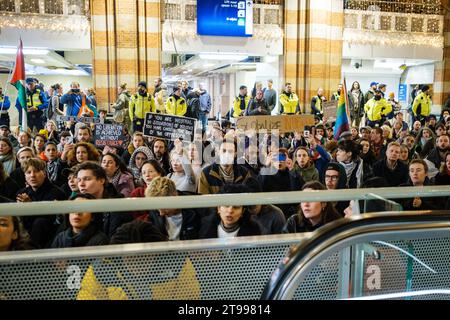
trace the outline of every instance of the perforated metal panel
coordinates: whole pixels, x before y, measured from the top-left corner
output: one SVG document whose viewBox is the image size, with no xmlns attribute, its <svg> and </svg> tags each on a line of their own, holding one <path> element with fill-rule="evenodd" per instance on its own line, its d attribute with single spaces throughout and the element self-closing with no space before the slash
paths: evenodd
<svg viewBox="0 0 450 320">
<path fill-rule="evenodd" d="M 0 298 L 5 299 L 135 299 L 143 300 L 160 299 L 259 299 L 262 292 L 271 274 L 285 255 L 290 244 L 216 250 L 185 251 L 132 255 L 116 255 L 99 258 L 85 258 L 36 262 L 0 264 Z"/>
<path fill-rule="evenodd" d="M 339 261 L 340 253 L 336 252 L 325 259 L 315 266 L 305 279 L 299 286 L 296 291 L 293 298 L 295 300 L 330 300 L 338 298 L 339 286 Z"/>
<path fill-rule="evenodd" d="M 412 239 L 389 241 L 390 240 L 351 244 L 351 250 L 355 255 L 356 250 L 360 250 L 361 256 L 353 255 L 349 271 L 349 283 L 342 283 L 343 266 L 340 260 L 343 250 L 332 253 L 316 261 L 308 273 L 296 283 L 291 284 L 289 291 L 294 292 L 293 300 L 312 299 L 316 300 L 341 298 L 340 294 L 342 287 L 352 288 L 353 296 L 360 297 L 429 290 L 450 289 L 450 237 L 438 238 Z M 412 300 L 422 300 L 433 299 L 450 300 L 450 295 L 442 293 L 402 298 Z"/>
</svg>

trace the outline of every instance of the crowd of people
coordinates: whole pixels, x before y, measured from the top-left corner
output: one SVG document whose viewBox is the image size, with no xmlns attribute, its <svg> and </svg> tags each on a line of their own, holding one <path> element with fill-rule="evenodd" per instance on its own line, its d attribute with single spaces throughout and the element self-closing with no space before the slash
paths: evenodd
<svg viewBox="0 0 450 320">
<path fill-rule="evenodd" d="M 72 84 L 71 91 L 63 95 L 61 87 L 54 86 L 55 92 L 51 99 L 53 115 L 48 117 L 48 100 L 33 79 L 27 79 L 28 91 L 37 90 L 27 101 L 29 131 L 12 130 L 8 119 L 2 115 L 0 129 L 0 198 L 2 202 L 83 201 L 106 199 L 157 197 L 173 197 L 194 195 L 323 190 L 408 186 L 447 185 L 450 181 L 450 110 L 444 108 L 439 118 L 430 114 L 429 87 L 422 85 L 412 106 L 414 121 L 411 128 L 404 120 L 405 115 L 394 104 L 395 100 L 383 99 L 385 86 L 374 83 L 370 91 L 362 95 L 357 82 L 348 93 L 353 120 L 351 130 L 334 138 L 334 124 L 322 118 L 323 89 L 312 100 L 311 110 L 316 116 L 316 125 L 276 137 L 267 134 L 257 143 L 251 143 L 250 133 L 241 134 L 229 120 L 207 123 L 206 119 L 211 107 L 210 97 L 204 88 L 190 89 L 187 82 L 181 83 L 168 98 L 160 78 L 155 81 L 155 92 L 149 93 L 146 82 L 140 82 L 136 95 L 130 95 L 125 84 L 120 87 L 118 100 L 114 105 L 113 123 L 124 123 L 125 147 L 96 147 L 92 131 L 94 124 L 55 121 L 54 114 L 81 117 L 83 107 L 90 110 L 89 117 L 95 117 L 97 113 L 92 106 L 95 99 L 80 91 L 77 83 Z M 307 202 L 277 205 L 267 204 L 251 206 L 223 206 L 205 209 L 165 209 L 137 212 L 72 213 L 67 215 L 42 215 L 19 218 L 5 215 L 0 218 L 0 251 L 40 248 L 56 248 L 101 245 L 112 243 L 119 237 L 130 237 L 140 231 L 139 239 L 184 240 L 301 232 L 308 232 L 351 213 L 353 205 L 348 201 L 335 202 Z M 180 139 L 173 141 L 144 136 L 141 130 L 146 112 L 158 112 L 184 116 L 195 114 L 203 124 L 192 142 Z M 272 96 L 270 107 L 264 99 L 272 93 L 255 84 L 254 97 L 248 97 L 243 86 L 229 114 L 235 116 L 270 114 L 277 102 Z M 404 210 L 442 209 L 450 207 L 447 198 L 429 199 L 417 197 L 398 200 Z M 279 99 L 282 113 L 288 115 L 302 112 L 291 85 L 287 84 Z M 330 99 L 338 100 L 342 90 L 341 85 Z M 363 112 L 367 119 L 367 126 L 357 122 Z M 206 161 L 205 149 L 215 161 Z M 101 117 L 106 120 L 104 112 L 99 112 Z"/>
</svg>

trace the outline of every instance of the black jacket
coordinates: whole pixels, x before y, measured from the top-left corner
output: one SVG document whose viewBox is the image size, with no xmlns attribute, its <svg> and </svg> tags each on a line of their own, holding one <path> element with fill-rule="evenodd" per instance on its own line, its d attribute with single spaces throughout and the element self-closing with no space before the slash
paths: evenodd
<svg viewBox="0 0 450 320">
<path fill-rule="evenodd" d="M 201 223 L 201 227 L 199 233 L 199 239 L 218 238 L 218 227 L 220 223 L 220 216 L 217 214 L 213 214 L 203 218 Z M 240 228 L 237 234 L 237 237 L 250 236 L 263 235 L 263 230 L 259 223 L 252 219 L 253 218 L 245 219 L 241 218 L 240 223 Z"/>
<path fill-rule="evenodd" d="M 26 182 L 25 175 L 21 167 L 19 166 L 10 174 L 10 178 L 12 178 L 16 183 L 19 187 L 19 189 L 25 188 L 26 186 Z"/>
<path fill-rule="evenodd" d="M 342 217 L 334 210 L 329 212 L 329 214 L 321 222 L 314 226 L 306 219 L 300 214 L 296 214 L 292 216 L 288 219 L 284 228 L 283 229 L 283 233 L 293 233 L 312 232 L 326 224 Z"/>
<path fill-rule="evenodd" d="M 29 233 L 33 243 L 42 248 L 48 247 L 58 231 L 62 224 L 62 217 L 57 215 L 43 215 L 41 216 L 33 216 L 23 217 L 23 224 L 25 228 Z M 47 178 L 46 178 L 42 186 L 35 191 L 30 187 L 24 188 L 18 191 L 16 195 L 25 193 L 31 198 L 32 202 L 51 201 L 60 200 L 66 200 L 64 192 Z"/>
<path fill-rule="evenodd" d="M 397 161 L 397 165 L 394 170 L 390 170 L 387 165 L 387 159 L 385 158 L 378 161 L 374 164 L 373 171 L 373 175 L 376 177 L 380 177 L 385 178 L 388 183 L 390 187 L 396 187 L 402 184 L 406 183 L 409 176 L 408 166 L 399 160 Z"/>
<path fill-rule="evenodd" d="M 182 209 L 182 225 L 180 233 L 180 240 L 193 240 L 198 239 L 198 233 L 200 228 L 201 222 L 201 217 L 195 210 L 189 209 Z M 169 236 L 166 228 L 166 218 L 160 215 L 158 211 L 153 210 L 149 212 L 147 220 L 153 224 L 163 235 Z"/>
<path fill-rule="evenodd" d="M 433 210 L 444 209 L 445 199 L 436 197 L 437 198 L 427 197 L 420 197 L 422 203 L 420 207 L 413 207 L 414 198 L 404 199 L 399 199 L 398 201 L 402 206 L 404 211 Z M 409 179 L 408 182 L 399 186 L 403 187 L 412 187 L 413 185 Z M 427 177 L 424 182 L 424 186 L 428 186 L 432 185 Z"/>
<path fill-rule="evenodd" d="M 17 193 L 20 188 L 16 182 L 10 177 L 8 177 L 3 184 L 0 185 L 0 196 L 2 196 L 14 201 L 16 200 L 16 197 Z"/>
<path fill-rule="evenodd" d="M 195 210 L 191 209 L 182 209 L 181 213 L 183 217 L 183 221 L 181 227 L 180 240 L 193 240 L 198 239 L 198 232 L 200 229 L 201 217 Z M 148 213 L 147 221 L 153 224 L 160 232 L 166 236 L 168 236 L 166 225 L 166 217 L 162 217 L 157 210 L 153 210 Z"/>
<path fill-rule="evenodd" d="M 439 150 L 438 150 L 437 147 L 433 148 L 426 159 L 433 163 L 435 166 L 435 168 L 439 170 L 441 165 L 441 159 Z"/>
<path fill-rule="evenodd" d="M 74 235 L 71 227 L 64 231 L 58 234 L 55 238 L 51 246 L 53 248 L 66 248 L 75 247 L 92 246 L 107 245 L 109 242 L 109 240 L 105 234 L 94 226 L 90 225 L 85 229 L 80 234 Z"/>
<path fill-rule="evenodd" d="M 292 172 L 287 169 L 283 171 L 279 170 L 275 175 L 264 175 L 260 174 L 258 177 L 258 180 L 262 188 L 263 192 L 269 192 L 292 191 L 300 191 L 305 183 L 303 179 L 300 175 L 296 175 Z M 286 219 L 297 212 L 298 204 L 294 203 L 295 204 L 282 204 L 276 205 L 281 209 L 285 215 Z"/>
<path fill-rule="evenodd" d="M 124 224 L 133 220 L 133 216 L 128 212 L 124 213 L 116 212 L 103 212 L 103 232 L 110 238 L 120 226 Z M 124 198 L 124 196 L 116 190 L 116 188 L 110 183 L 108 183 L 104 191 L 102 199 L 117 199 Z"/>
</svg>

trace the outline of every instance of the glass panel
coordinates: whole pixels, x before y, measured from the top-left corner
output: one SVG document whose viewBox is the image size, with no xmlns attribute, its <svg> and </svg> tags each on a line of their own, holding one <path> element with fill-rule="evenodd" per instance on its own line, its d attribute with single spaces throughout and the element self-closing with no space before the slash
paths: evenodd
<svg viewBox="0 0 450 320">
<path fill-rule="evenodd" d="M 63 14 L 63 0 L 45 0 L 45 13 L 48 14 Z"/>
<path fill-rule="evenodd" d="M 20 6 L 20 11 L 23 13 L 39 13 L 39 0 L 22 0 Z"/>
<path fill-rule="evenodd" d="M 0 11 L 13 12 L 15 12 L 15 0 L 4 0 L 0 1 Z"/>
</svg>

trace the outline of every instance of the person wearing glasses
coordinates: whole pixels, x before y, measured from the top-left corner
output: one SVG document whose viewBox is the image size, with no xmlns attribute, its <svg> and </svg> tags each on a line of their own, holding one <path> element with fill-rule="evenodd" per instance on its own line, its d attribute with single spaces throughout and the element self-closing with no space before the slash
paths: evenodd
<svg viewBox="0 0 450 320">
<path fill-rule="evenodd" d="M 347 189 L 347 178 L 345 168 L 341 164 L 334 162 L 330 162 L 326 168 L 324 178 L 324 184 L 328 190 L 334 190 Z M 341 201 L 333 203 L 333 204 L 337 212 L 343 216 L 344 216 L 344 211 L 349 205 L 349 201 Z"/>
</svg>

